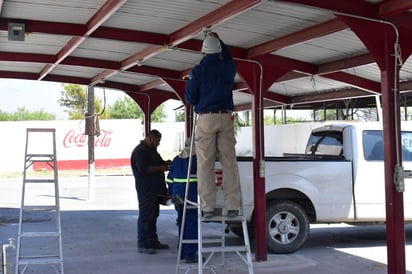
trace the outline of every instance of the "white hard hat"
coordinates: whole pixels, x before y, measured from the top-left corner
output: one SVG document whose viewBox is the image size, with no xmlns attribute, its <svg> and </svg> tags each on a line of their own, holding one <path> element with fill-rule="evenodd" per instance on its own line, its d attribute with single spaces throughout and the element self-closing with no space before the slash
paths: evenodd
<svg viewBox="0 0 412 274">
<path fill-rule="evenodd" d="M 191 151 L 193 156 L 196 154 L 195 145 L 195 143 L 193 143 L 192 149 L 191 146 L 191 137 L 188 137 L 185 142 L 185 146 L 179 155 L 179 157 L 185 159 L 183 158 L 188 158 L 190 154 Z"/>
<path fill-rule="evenodd" d="M 207 36 L 206 37 L 203 42 L 202 47 L 202 52 L 209 54 L 220 53 L 222 49 L 221 46 L 219 39 L 215 37 Z"/>
</svg>

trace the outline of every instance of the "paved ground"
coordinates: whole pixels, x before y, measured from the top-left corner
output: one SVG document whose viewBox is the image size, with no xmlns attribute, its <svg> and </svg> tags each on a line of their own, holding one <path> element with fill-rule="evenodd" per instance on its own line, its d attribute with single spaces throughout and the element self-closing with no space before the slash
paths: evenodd
<svg viewBox="0 0 412 274">
<path fill-rule="evenodd" d="M 163 207 L 159 218 L 158 229 L 161 241 L 170 245 L 172 249 L 160 251 L 156 256 L 136 253 L 136 236 L 137 204 L 135 191 L 133 185 L 133 176 L 96 176 L 94 191 L 90 191 L 87 177 L 60 178 L 61 214 L 63 237 L 64 269 L 66 273 L 84 274 L 129 273 L 156 274 L 175 273 L 177 250 L 177 229 L 175 223 L 176 215 L 172 207 Z M 285 255 L 268 254 L 268 260 L 264 262 L 254 262 L 254 273 L 303 273 L 307 274 L 318 273 L 387 273 L 385 226 L 365 226 L 355 227 L 344 225 L 325 226 L 317 225 L 312 227 L 310 238 L 304 247 L 293 254 Z M 0 244 L 6 244 L 9 238 L 17 238 L 18 209 L 20 205 L 20 195 L 21 179 L 0 179 Z M 224 268 L 219 267 L 216 261 L 217 273 L 247 273 L 246 266 L 234 255 L 229 255 Z M 28 216 L 27 225 L 37 229 L 54 223 L 53 215 Z M 412 258 L 412 226 L 407 226 L 406 258 Z M 14 249 L 7 249 L 8 273 L 14 268 L 15 253 Z M 50 270 L 30 268 L 25 272 L 44 274 L 55 272 Z M 208 233 L 213 233 L 221 229 L 215 223 L 206 228 Z M 35 194 L 40 199 L 50 199 L 50 195 L 41 190 Z M 412 260 L 407 260 L 407 273 L 412 273 Z M 239 238 L 230 233 L 228 237 L 231 242 L 238 242 Z M 37 251 L 43 248 L 37 243 L 31 246 Z M 189 273 L 198 273 L 196 268 Z"/>
</svg>

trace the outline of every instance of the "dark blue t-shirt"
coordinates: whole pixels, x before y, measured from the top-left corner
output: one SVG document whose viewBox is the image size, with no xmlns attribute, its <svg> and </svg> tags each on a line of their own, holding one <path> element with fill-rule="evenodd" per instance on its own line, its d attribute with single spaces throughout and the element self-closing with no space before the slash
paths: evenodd
<svg viewBox="0 0 412 274">
<path fill-rule="evenodd" d="M 155 166 L 164 165 L 165 162 L 157 151 L 153 148 L 149 146 L 142 140 L 139 145 L 135 147 L 132 153 L 131 158 L 131 165 L 132 169 L 135 179 L 135 184 L 139 199 L 142 197 L 148 198 L 150 196 L 152 199 L 158 195 L 165 195 L 167 191 L 164 172 L 147 173 L 149 166 Z"/>
</svg>

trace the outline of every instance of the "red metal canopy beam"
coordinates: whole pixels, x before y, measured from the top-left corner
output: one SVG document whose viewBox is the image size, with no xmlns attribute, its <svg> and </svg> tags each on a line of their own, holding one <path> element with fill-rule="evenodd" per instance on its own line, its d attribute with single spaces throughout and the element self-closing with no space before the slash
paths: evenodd
<svg viewBox="0 0 412 274">
<path fill-rule="evenodd" d="M 26 53 L 10 52 L 0 52 L 0 59 L 1 61 L 22 62 L 28 62 L 45 63 L 49 63 L 54 62 L 54 58 L 55 59 L 53 55 L 39 54 Z"/>
<path fill-rule="evenodd" d="M 381 95 L 381 87 L 380 83 L 364 78 L 353 75 L 348 73 L 342 72 L 333 72 L 335 73 L 324 74 L 320 76 L 346 83 L 348 84 L 359 88 L 376 94 Z"/>
<path fill-rule="evenodd" d="M 328 92 L 324 92 L 313 94 L 306 95 L 296 96 L 290 98 L 290 104 L 300 104 L 318 102 L 331 101 L 350 98 L 363 97 L 367 97 L 372 95 L 369 92 L 357 89 L 347 89 L 349 90 L 334 91 Z"/>
<path fill-rule="evenodd" d="M 217 9 L 212 12 L 205 15 L 201 17 L 170 35 L 169 45 L 174 46 L 179 44 L 183 42 L 196 35 L 204 29 L 202 28 L 211 28 L 211 27 L 229 19 L 248 9 L 253 7 L 262 2 L 262 0 L 233 0 Z"/>
<path fill-rule="evenodd" d="M 92 78 L 91 81 L 86 85 L 92 85 L 90 86 L 96 85 L 100 83 L 103 83 L 108 78 L 116 74 L 118 72 L 115 70 L 105 70 L 100 73 Z"/>
<path fill-rule="evenodd" d="M 270 54 L 263 57 L 263 56 L 256 59 L 260 63 L 266 68 L 271 68 L 277 70 L 281 69 L 284 70 L 288 70 L 292 71 L 293 70 L 303 72 L 303 73 L 313 75 L 311 74 L 316 74 L 318 70 L 317 66 L 306 62 L 304 62 L 297 60 L 275 55 Z"/>
<path fill-rule="evenodd" d="M 361 66 L 369 64 L 376 62 L 375 61 L 372 56 L 368 53 L 369 54 L 365 54 L 343 59 L 330 62 L 318 65 L 318 74 L 321 75 L 325 73 L 330 73 L 354 67 Z"/>
<path fill-rule="evenodd" d="M 49 64 L 44 67 L 40 73 L 38 79 L 40 80 L 44 78 L 51 70 L 65 58 L 75 50 L 86 38 L 88 36 L 96 29 L 102 24 L 115 12 L 127 1 L 125 0 L 108 0 L 89 20 L 86 25 L 86 30 L 82 37 L 76 37 L 71 39 L 68 44 L 67 44 L 59 51 L 53 64 Z"/>
<path fill-rule="evenodd" d="M 405 12 L 411 9 L 412 9 L 412 4 L 410 0 L 386 0 L 388 1 L 383 1 L 379 3 L 379 7 L 378 11 L 380 17 L 386 17 Z"/>
<path fill-rule="evenodd" d="M 270 100 L 272 101 L 279 102 L 281 104 L 289 104 L 290 102 L 290 97 L 273 92 L 268 92 L 265 94 L 265 98 Z"/>
<path fill-rule="evenodd" d="M 16 18 L 3 18 L 0 22 L 0 30 L 4 31 L 8 31 L 8 24 L 14 22 L 25 23 L 25 31 L 29 33 L 41 33 L 61 35 L 76 36 L 80 36 L 84 34 L 86 30 L 86 26 L 85 25 L 69 23 L 61 22 L 54 22 L 31 20 L 24 20 Z"/>
<path fill-rule="evenodd" d="M 160 86 L 162 86 L 166 84 L 162 79 L 159 79 L 152 81 L 145 84 L 139 86 L 138 88 L 138 92 L 142 92 L 154 89 Z"/>
<path fill-rule="evenodd" d="M 131 56 L 130 56 L 122 61 L 120 70 L 125 70 L 137 65 L 141 65 L 141 61 L 142 62 L 146 59 L 156 55 L 161 52 L 162 47 L 156 46 L 149 46 Z"/>
</svg>

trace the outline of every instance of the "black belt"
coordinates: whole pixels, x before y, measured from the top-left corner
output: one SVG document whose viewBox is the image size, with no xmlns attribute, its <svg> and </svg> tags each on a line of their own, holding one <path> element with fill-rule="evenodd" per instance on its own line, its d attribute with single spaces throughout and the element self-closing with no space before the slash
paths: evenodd
<svg viewBox="0 0 412 274">
<path fill-rule="evenodd" d="M 232 113 L 232 111 L 230 110 L 217 110 L 217 111 L 201 112 L 197 113 L 200 115 L 205 114 L 219 114 L 228 113 Z"/>
</svg>

